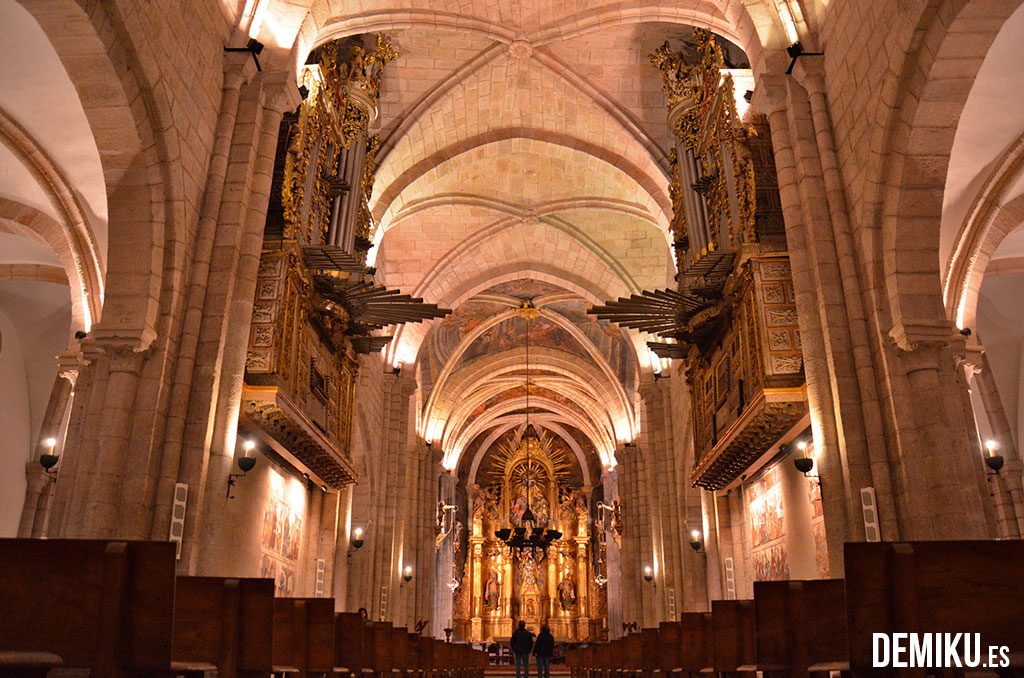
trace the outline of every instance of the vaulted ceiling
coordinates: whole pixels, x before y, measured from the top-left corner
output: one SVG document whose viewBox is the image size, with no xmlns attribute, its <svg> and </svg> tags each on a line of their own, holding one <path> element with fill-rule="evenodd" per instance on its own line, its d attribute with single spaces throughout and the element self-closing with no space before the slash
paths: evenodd
<svg viewBox="0 0 1024 678">
<path fill-rule="evenodd" d="M 528 0 L 521 2 L 318 1 L 306 3 L 254 3 L 250 33 L 284 45 L 295 30 L 294 63 L 302 64 L 310 49 L 333 38 L 384 32 L 401 56 L 384 70 L 376 131 L 382 140 L 370 208 L 379 227 L 371 259 L 381 283 L 455 310 L 447 320 L 402 327 L 386 351 L 387 361 L 416 369 L 421 435 L 443 447 L 445 466 L 455 469 L 464 453 L 483 456 L 494 441 L 525 424 L 527 408 L 532 422 L 558 437 L 576 453 L 610 467 L 616 447 L 637 436 L 636 393 L 643 372 L 654 368 L 644 338 L 586 316 L 588 306 L 645 290 L 674 285 L 675 268 L 669 235 L 668 154 L 671 143 L 660 75 L 646 57 L 667 39 L 681 46 L 696 26 L 709 27 L 738 44 L 757 44 L 753 20 L 741 3 L 690 1 L 668 7 L 646 1 L 632 5 Z M 513 311 L 524 300 L 532 300 L 542 315 L 529 323 L 532 342 L 529 406 L 526 397 L 525 323 Z M 739 67 L 746 66 L 746 54 L 730 42 L 728 56 Z"/>
</svg>

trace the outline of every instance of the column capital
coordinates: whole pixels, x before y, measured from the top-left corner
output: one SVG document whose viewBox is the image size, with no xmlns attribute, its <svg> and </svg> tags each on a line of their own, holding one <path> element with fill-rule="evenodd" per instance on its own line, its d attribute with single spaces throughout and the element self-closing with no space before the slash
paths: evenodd
<svg viewBox="0 0 1024 678">
<path fill-rule="evenodd" d="M 302 100 L 293 75 L 286 71 L 262 71 L 254 78 L 254 82 L 260 82 L 264 91 L 264 102 L 266 107 L 278 114 L 282 115 L 287 112 L 294 111 Z"/>
<path fill-rule="evenodd" d="M 793 70 L 793 76 L 798 83 L 810 94 L 826 94 L 824 66 L 824 60 L 820 58 L 802 58 L 797 60 Z"/>
<path fill-rule="evenodd" d="M 758 79 L 751 102 L 752 107 L 758 112 L 767 116 L 785 109 L 787 104 L 788 82 L 788 77 L 782 74 L 766 73 Z"/>
<path fill-rule="evenodd" d="M 905 321 L 901 319 L 890 329 L 888 334 L 898 348 L 907 353 L 914 353 L 918 348 L 933 344 L 941 347 L 949 344 L 954 337 L 955 329 L 950 321 L 944 318 L 933 320 Z"/>
</svg>

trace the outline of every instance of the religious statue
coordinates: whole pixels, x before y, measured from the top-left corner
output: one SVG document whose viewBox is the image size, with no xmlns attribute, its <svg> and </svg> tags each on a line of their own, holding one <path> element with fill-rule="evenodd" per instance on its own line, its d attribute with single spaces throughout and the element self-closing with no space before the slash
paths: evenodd
<svg viewBox="0 0 1024 678">
<path fill-rule="evenodd" d="M 563 610 L 568 610 L 575 607 L 577 601 L 576 586 L 571 573 L 568 568 L 557 588 L 558 592 L 559 601 Z"/>
<path fill-rule="evenodd" d="M 623 525 L 621 505 L 617 498 L 612 500 L 611 506 L 612 510 L 611 529 L 613 537 L 617 545 L 621 546 L 621 539 L 623 532 Z"/>
<path fill-rule="evenodd" d="M 527 501 L 525 495 L 520 495 L 515 500 L 510 508 L 510 522 L 517 527 L 522 527 L 522 518 L 525 513 L 527 505 Z"/>
<path fill-rule="evenodd" d="M 461 539 L 464 526 L 461 520 L 455 523 L 453 537 L 453 552 L 458 554 L 461 550 Z"/>
<path fill-rule="evenodd" d="M 493 570 L 490 574 L 485 587 L 484 604 L 485 608 L 493 609 L 498 607 L 500 596 L 500 589 L 498 579 Z"/>
</svg>

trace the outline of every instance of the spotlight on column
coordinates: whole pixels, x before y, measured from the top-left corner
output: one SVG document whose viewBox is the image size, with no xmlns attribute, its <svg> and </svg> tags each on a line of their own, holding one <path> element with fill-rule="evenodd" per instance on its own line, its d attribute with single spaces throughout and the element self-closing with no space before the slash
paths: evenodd
<svg viewBox="0 0 1024 678">
<path fill-rule="evenodd" d="M 648 565 L 643 567 L 643 577 L 646 582 L 652 582 L 654 578 L 653 568 Z"/>
<path fill-rule="evenodd" d="M 392 367 L 391 371 L 394 376 L 399 377 L 401 374 L 403 363 L 397 362 Z"/>
<path fill-rule="evenodd" d="M 364 531 L 362 527 L 357 527 L 353 530 L 351 542 L 352 547 L 356 549 L 360 549 L 364 544 Z"/>
<path fill-rule="evenodd" d="M 412 566 L 406 565 L 403 571 L 403 581 L 407 583 L 411 581 L 413 577 L 413 570 Z"/>
<path fill-rule="evenodd" d="M 227 481 L 227 490 L 226 495 L 228 499 L 234 499 L 232 489 L 235 485 L 238 478 L 246 477 L 244 476 L 256 466 L 256 457 L 251 455 L 257 444 L 252 439 L 244 441 L 242 445 L 243 451 L 243 456 L 237 459 L 237 464 L 242 473 L 229 473 Z"/>
<path fill-rule="evenodd" d="M 702 536 L 699 530 L 695 529 L 691 531 L 689 543 L 692 549 L 696 552 L 700 552 L 703 545 L 702 542 Z"/>
<path fill-rule="evenodd" d="M 984 459 L 986 466 L 994 472 L 998 474 L 1005 462 L 1004 457 L 996 453 L 999 448 L 999 442 L 993 439 L 989 439 L 984 442 L 987 453 Z"/>
<path fill-rule="evenodd" d="M 42 442 L 45 450 L 40 456 L 39 462 L 46 473 L 55 475 L 57 471 L 53 470 L 59 461 L 59 455 L 55 454 L 56 439 L 52 437 L 48 437 Z"/>
</svg>

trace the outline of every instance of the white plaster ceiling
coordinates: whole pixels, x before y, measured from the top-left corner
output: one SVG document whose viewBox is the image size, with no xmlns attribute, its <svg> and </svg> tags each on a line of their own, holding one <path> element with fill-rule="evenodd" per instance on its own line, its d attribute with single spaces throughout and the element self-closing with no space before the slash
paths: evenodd
<svg viewBox="0 0 1024 678">
<path fill-rule="evenodd" d="M 107 204 L 104 180 L 99 154 L 87 119 L 71 80 L 45 34 L 28 12 L 13 0 L 0 0 L 0 108 L 28 132 L 57 165 L 80 196 L 87 212 L 85 216 L 94 233 L 101 260 L 105 262 L 107 249 Z M 10 166 L 13 156 L 6 149 L 0 156 L 0 178 L 13 180 L 0 186 L 0 193 L 12 197 L 14 192 L 24 188 L 33 204 L 39 200 L 36 190 L 25 182 L 23 173 Z"/>
<path fill-rule="evenodd" d="M 946 269 L 955 239 L 972 203 L 996 161 L 1024 132 L 1024 89 L 1021 77 L 1021 66 L 1024 62 L 1024 5 L 1005 22 L 990 48 L 982 64 L 961 115 L 952 146 L 945 191 L 940 239 L 940 259 L 942 271 Z M 1007 200 L 1020 193 L 1024 186 L 1019 180 L 1015 192 Z"/>
</svg>

